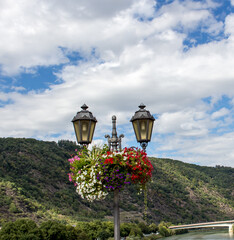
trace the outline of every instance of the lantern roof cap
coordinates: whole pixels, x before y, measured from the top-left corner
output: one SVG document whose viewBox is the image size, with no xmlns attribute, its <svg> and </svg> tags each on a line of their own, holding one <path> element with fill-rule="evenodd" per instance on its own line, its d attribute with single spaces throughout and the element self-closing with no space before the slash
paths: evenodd
<svg viewBox="0 0 234 240">
<path fill-rule="evenodd" d="M 135 112 L 134 116 L 132 117 L 130 121 L 133 122 L 135 120 L 145 119 L 149 119 L 155 121 L 155 119 L 148 110 L 145 109 L 146 106 L 142 103 L 139 105 L 140 110 L 139 108 L 139 110 Z"/>
<path fill-rule="evenodd" d="M 88 120 L 92 121 L 97 122 L 96 118 L 93 116 L 92 112 L 91 112 L 87 110 L 88 108 L 89 107 L 85 104 L 84 104 L 81 106 L 82 110 L 78 112 L 77 112 L 76 116 L 73 118 L 72 122 L 74 122 L 78 120 Z"/>
</svg>

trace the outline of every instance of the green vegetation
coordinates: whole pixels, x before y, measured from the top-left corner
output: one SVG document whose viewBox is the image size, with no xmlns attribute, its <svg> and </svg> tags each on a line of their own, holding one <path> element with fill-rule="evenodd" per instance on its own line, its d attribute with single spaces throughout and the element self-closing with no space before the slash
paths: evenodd
<svg viewBox="0 0 234 240">
<path fill-rule="evenodd" d="M 157 223 L 162 219 L 169 222 L 178 223 L 188 223 L 232 219 L 234 214 L 234 200 L 233 196 L 234 186 L 234 169 L 230 167 L 204 167 L 191 164 L 187 164 L 179 161 L 168 159 L 161 159 L 151 158 L 152 161 L 155 168 L 153 174 L 153 183 L 149 184 L 148 204 L 150 209 L 155 212 L 155 216 L 153 218 L 158 220 Z"/>
<path fill-rule="evenodd" d="M 39 228 L 33 220 L 19 219 L 14 222 L 10 222 L 5 224 L 0 231 L 0 240 L 55 240 L 53 239 L 60 240 L 72 240 L 83 239 L 85 240 L 92 239 L 86 234 L 84 229 L 76 228 L 59 223 L 55 221 L 51 221 L 43 222 Z"/>
<path fill-rule="evenodd" d="M 97 201 L 90 203 L 83 199 L 75 192 L 75 188 L 68 180 L 69 164 L 67 160 L 78 146 L 72 141 L 62 140 L 57 143 L 40 141 L 32 139 L 0 138 L 0 226 L 9 221 L 14 221 L 20 218 L 29 218 L 38 224 L 55 220 L 62 224 L 76 225 L 80 222 L 95 220 L 113 220 L 112 208 L 113 204 L 113 194 L 110 194 L 105 201 Z M 221 220 L 226 220 L 233 218 L 234 212 L 233 192 L 234 190 L 234 169 L 229 167 L 203 167 L 169 159 L 164 159 L 150 158 L 154 167 L 153 176 L 153 182 L 148 185 L 148 210 L 147 223 L 152 223 L 157 224 L 163 220 L 174 224 Z M 130 186 L 120 193 L 121 222 L 137 223 L 143 221 L 144 203 L 144 198 L 143 194 L 138 195 L 138 189 L 134 186 Z M 142 232 L 147 232 L 147 229 L 142 223 L 133 230 L 126 226 L 122 227 L 122 231 L 129 235 L 132 230 L 132 236 L 137 237 Z"/>
<path fill-rule="evenodd" d="M 114 226 L 112 222 L 103 222 L 99 221 L 85 222 L 78 222 L 76 226 L 72 226 L 66 225 L 56 221 L 51 221 L 51 220 L 44 222 L 38 226 L 35 222 L 29 219 L 19 219 L 14 222 L 9 222 L 3 225 L 2 229 L 0 231 L 0 240 L 64 240 L 92 240 L 97 239 L 104 240 L 113 238 L 114 234 Z M 128 239 L 156 239 L 152 234 L 150 238 L 143 238 L 144 229 L 145 230 L 149 231 L 150 227 L 142 223 L 137 224 L 133 223 L 121 223 L 121 237 L 128 237 Z M 144 226 L 143 231 L 140 227 Z"/>
<path fill-rule="evenodd" d="M 173 231 L 168 228 L 171 224 L 170 223 L 166 223 L 163 221 L 159 224 L 158 229 L 158 230 L 161 235 L 161 236 L 166 237 L 168 237 L 173 235 Z"/>
</svg>

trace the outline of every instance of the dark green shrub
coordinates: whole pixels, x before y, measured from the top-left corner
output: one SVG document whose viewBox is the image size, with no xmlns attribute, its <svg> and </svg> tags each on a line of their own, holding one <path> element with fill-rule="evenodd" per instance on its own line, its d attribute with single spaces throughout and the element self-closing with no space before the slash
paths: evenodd
<svg viewBox="0 0 234 240">
<path fill-rule="evenodd" d="M 156 233 L 158 230 L 158 226 L 154 223 L 152 223 L 152 225 L 151 223 L 149 227 L 152 233 Z"/>
<path fill-rule="evenodd" d="M 20 210 L 19 210 L 13 202 L 12 202 L 9 207 L 9 211 L 12 213 L 18 213 L 22 211 Z"/>
<path fill-rule="evenodd" d="M 131 225 L 128 223 L 122 223 L 120 226 L 120 233 L 121 237 L 125 237 L 129 236 L 129 234 L 131 230 Z"/>
<path fill-rule="evenodd" d="M 67 231 L 67 227 L 64 225 L 58 222 L 54 221 L 48 221 L 41 224 L 40 229 L 42 233 L 43 237 L 44 240 L 65 240 L 69 239 L 70 240 L 68 237 Z M 74 238 L 72 239 L 76 239 L 78 238 Z"/>
<path fill-rule="evenodd" d="M 167 237 L 171 235 L 167 227 L 163 226 L 160 226 L 159 228 L 159 232 L 163 237 Z"/>
<path fill-rule="evenodd" d="M 173 235 L 172 229 L 171 231 L 168 227 L 172 224 L 168 223 L 167 223 L 163 221 L 163 222 L 160 223 L 158 227 L 158 230 L 160 234 L 164 237 L 167 237 Z"/>
<path fill-rule="evenodd" d="M 35 222 L 31 220 L 24 219 L 20 219 L 13 222 L 9 222 L 3 225 L 2 229 L 0 231 L 0 240 L 43 240 L 42 235 Z"/>
<path fill-rule="evenodd" d="M 131 227 L 131 232 L 130 230 L 129 236 L 139 237 L 143 237 L 143 234 L 140 228 L 136 225 L 135 225 Z"/>
<path fill-rule="evenodd" d="M 143 222 L 139 222 L 141 223 L 138 223 L 138 226 L 141 230 L 143 234 L 147 234 L 151 233 L 151 231 L 150 227 Z"/>
</svg>

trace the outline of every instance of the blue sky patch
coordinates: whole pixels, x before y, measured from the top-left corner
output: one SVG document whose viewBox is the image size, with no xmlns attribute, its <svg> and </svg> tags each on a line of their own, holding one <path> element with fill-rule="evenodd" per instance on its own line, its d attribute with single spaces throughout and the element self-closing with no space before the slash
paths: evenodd
<svg viewBox="0 0 234 240">
<path fill-rule="evenodd" d="M 223 95 L 222 98 L 217 101 L 214 105 L 214 109 L 221 109 L 223 108 L 232 109 L 231 99 L 227 96 L 225 95 Z"/>
<path fill-rule="evenodd" d="M 83 56 L 79 53 L 81 52 L 76 51 L 72 51 L 67 48 L 63 47 L 59 47 L 62 52 L 66 57 L 67 58 L 69 59 L 69 64 L 77 64 L 79 60 L 80 62 L 81 60 L 83 61 L 85 60 Z"/>
<path fill-rule="evenodd" d="M 215 2 L 219 4 L 220 4 L 220 6 L 211 10 L 211 11 L 213 14 L 213 15 L 217 21 L 221 21 L 224 22 L 226 17 L 231 13 L 234 11 L 234 7 L 231 4 L 229 0 L 219 1 L 221 0 L 213 0 L 213 2 Z"/>
<path fill-rule="evenodd" d="M 155 9 L 158 10 L 163 6 L 168 4 L 172 4 L 170 3 L 174 2 L 174 0 L 157 0 L 157 5 L 156 3 Z"/>
<path fill-rule="evenodd" d="M 8 83 L 9 88 L 4 90 L 4 92 L 10 92 L 14 90 L 13 86 L 14 87 L 24 87 L 26 92 L 33 90 L 38 91 L 44 90 L 49 88 L 49 85 L 54 84 L 59 84 L 59 82 L 55 74 L 54 73 L 59 71 L 61 68 L 61 66 L 55 66 L 51 67 L 38 67 L 36 68 L 34 73 L 21 73 L 20 75 L 13 77 L 2 77 L 3 81 Z"/>
</svg>

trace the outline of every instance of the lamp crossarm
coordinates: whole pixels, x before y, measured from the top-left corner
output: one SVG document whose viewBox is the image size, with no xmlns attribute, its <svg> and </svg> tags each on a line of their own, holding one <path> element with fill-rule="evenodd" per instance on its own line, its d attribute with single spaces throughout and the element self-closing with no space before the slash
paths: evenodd
<svg viewBox="0 0 234 240">
<path fill-rule="evenodd" d="M 109 136 L 111 135 L 105 135 L 105 138 L 107 138 L 108 146 L 110 150 L 115 151 L 119 150 L 120 151 L 122 147 L 121 144 L 122 139 L 124 136 L 122 133 L 118 138 L 116 127 L 116 116 L 112 116 L 112 137 Z"/>
</svg>

